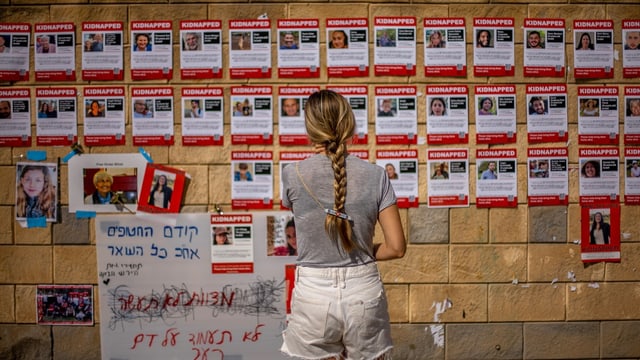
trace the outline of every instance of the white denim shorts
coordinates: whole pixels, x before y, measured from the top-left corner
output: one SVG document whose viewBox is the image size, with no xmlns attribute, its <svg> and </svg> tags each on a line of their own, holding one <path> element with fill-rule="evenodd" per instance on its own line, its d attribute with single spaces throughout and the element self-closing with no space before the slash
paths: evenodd
<svg viewBox="0 0 640 360">
<path fill-rule="evenodd" d="M 352 267 L 322 268 L 296 267 L 296 280 L 292 298 L 291 311 L 287 328 L 283 333 L 284 341 L 280 351 L 291 356 L 304 359 L 325 359 L 331 357 L 342 359 L 355 359 L 359 360 L 384 358 L 389 360 L 392 347 L 387 301 L 376 263 Z"/>
</svg>

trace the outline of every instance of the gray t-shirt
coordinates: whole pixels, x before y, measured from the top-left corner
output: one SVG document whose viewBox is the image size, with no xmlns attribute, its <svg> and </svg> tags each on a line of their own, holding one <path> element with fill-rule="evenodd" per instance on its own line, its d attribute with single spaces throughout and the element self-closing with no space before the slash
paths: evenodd
<svg viewBox="0 0 640 360">
<path fill-rule="evenodd" d="M 373 254 L 373 237 L 379 212 L 397 202 L 395 194 L 387 175 L 383 168 L 350 155 L 346 156 L 347 182 L 347 194 L 344 212 L 352 218 L 353 239 L 359 244 L 360 249 L 353 250 L 350 254 L 343 250 L 339 240 L 335 243 L 326 233 L 324 225 L 326 215 L 324 208 L 333 209 L 334 199 L 334 174 L 330 160 L 325 154 L 318 154 L 295 164 L 284 166 L 282 177 L 283 185 L 283 205 L 293 210 L 295 220 L 298 249 L 297 265 L 312 267 L 340 267 L 361 265 L 375 261 Z M 313 195 L 311 196 L 301 181 L 296 170 L 296 165 L 304 182 Z M 314 200 L 313 196 L 319 201 L 321 206 Z"/>
</svg>

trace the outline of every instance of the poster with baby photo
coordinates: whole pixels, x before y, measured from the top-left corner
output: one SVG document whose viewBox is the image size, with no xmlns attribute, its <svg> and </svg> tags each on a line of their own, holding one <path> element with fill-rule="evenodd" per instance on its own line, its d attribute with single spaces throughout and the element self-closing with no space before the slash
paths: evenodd
<svg viewBox="0 0 640 360">
<path fill-rule="evenodd" d="M 22 222 L 23 227 L 44 227 L 47 222 L 55 222 L 57 217 L 58 189 L 58 168 L 57 163 L 18 162 L 16 168 L 16 195 L 15 197 L 16 219 Z"/>
<path fill-rule="evenodd" d="M 142 185 L 138 202 L 138 211 L 150 213 L 178 213 L 181 205 L 187 174 L 182 170 L 158 164 L 148 163 L 145 170 Z"/>
</svg>

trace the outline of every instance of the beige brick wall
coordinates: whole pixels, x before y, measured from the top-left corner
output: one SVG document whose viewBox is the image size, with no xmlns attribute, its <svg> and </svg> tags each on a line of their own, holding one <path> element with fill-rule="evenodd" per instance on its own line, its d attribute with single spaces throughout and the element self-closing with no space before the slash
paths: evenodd
<svg viewBox="0 0 640 360">
<path fill-rule="evenodd" d="M 405 259 L 379 264 L 388 293 L 397 359 L 598 358 L 640 358 L 640 229 L 638 223 L 640 206 L 621 206 L 622 262 L 585 265 L 580 261 L 580 213 L 577 171 L 570 172 L 569 207 L 529 208 L 526 203 L 526 117 L 518 117 L 518 144 L 506 146 L 519 149 L 518 208 L 509 209 L 481 209 L 475 208 L 427 209 L 426 145 L 418 145 L 421 207 L 402 211 L 402 220 L 410 242 Z M 208 1 L 193 0 L 154 2 L 138 0 L 123 2 L 115 0 L 0 0 L 0 22 L 34 22 L 73 21 L 78 27 L 83 21 L 168 19 L 174 22 L 174 43 L 178 44 L 178 24 L 181 19 L 223 19 L 224 64 L 228 47 L 227 19 L 254 18 L 266 13 L 271 19 L 312 17 L 321 20 L 320 42 L 325 43 L 324 20 L 329 17 L 417 16 L 420 40 L 422 17 L 465 17 L 469 35 L 473 17 L 515 17 L 516 69 L 515 77 L 474 77 L 470 69 L 466 78 L 424 78 L 422 41 L 418 40 L 416 77 L 328 78 L 323 70 L 319 79 L 277 79 L 277 71 L 271 79 L 230 80 L 226 70 L 222 80 L 181 81 L 176 70 L 172 81 L 145 81 L 133 84 L 128 73 L 129 51 L 125 51 L 125 80 L 115 84 L 127 86 L 170 85 L 178 92 L 182 86 L 215 84 L 224 88 L 227 99 L 231 85 L 254 84 L 284 85 L 297 84 L 364 84 L 370 87 L 386 84 L 416 84 L 422 93 L 426 84 L 462 83 L 472 86 L 490 83 L 516 83 L 519 115 L 525 112 L 525 83 L 561 82 L 568 84 L 569 160 L 574 168 L 578 163 L 576 87 L 585 84 L 620 86 L 638 83 L 638 79 L 623 79 L 621 60 L 616 58 L 614 80 L 575 81 L 572 74 L 573 46 L 566 44 L 568 74 L 565 79 L 522 77 L 522 23 L 525 18 L 565 18 L 567 26 L 567 41 L 571 44 L 573 19 L 613 19 L 615 26 L 615 50 L 620 52 L 621 19 L 640 18 L 640 6 L 637 0 L 579 0 L 495 1 L 469 0 L 363 1 L 336 0 L 330 3 L 309 1 Z M 0 148 L 0 240 L 0 359 L 90 359 L 99 357 L 99 326 L 87 328 L 36 326 L 35 292 L 36 284 L 92 284 L 97 290 L 94 220 L 79 220 L 67 213 L 67 166 L 61 165 L 62 222 L 39 229 L 23 229 L 14 221 L 15 165 L 28 148 Z M 230 207 L 229 159 L 231 150 L 281 150 L 280 146 L 229 146 L 229 118 L 225 118 L 225 147 L 182 147 L 179 140 L 171 147 L 150 146 L 145 148 L 156 162 L 183 168 L 193 176 L 185 201 L 184 212 L 207 212 L 219 203 L 227 211 Z M 121 153 L 138 152 L 131 139 L 131 121 L 127 118 L 127 145 L 86 149 L 91 153 Z M 424 96 L 419 96 L 418 121 L 420 136 L 426 133 Z M 31 147 L 46 151 L 49 159 L 63 158 L 70 149 Z M 475 141 L 470 141 L 470 171 L 475 171 Z M 36 88 L 33 73 L 29 82 L 0 85 Z M 91 84 L 80 80 L 72 84 L 81 94 L 83 87 Z M 470 138 L 475 139 L 475 119 L 470 115 Z M 373 159 L 376 147 L 372 139 L 366 147 Z M 174 70 L 179 68 L 178 46 L 174 51 Z M 470 181 L 471 202 L 475 202 L 475 183 Z M 180 139 L 180 119 L 175 120 L 176 139 Z M 471 68 L 473 53 L 469 43 L 467 64 Z M 374 134 L 374 123 L 370 115 L 369 133 Z M 129 34 L 125 29 L 124 36 L 128 50 Z M 276 185 L 274 197 L 279 199 L 279 189 Z M 272 63 L 276 65 L 275 50 Z"/>
</svg>

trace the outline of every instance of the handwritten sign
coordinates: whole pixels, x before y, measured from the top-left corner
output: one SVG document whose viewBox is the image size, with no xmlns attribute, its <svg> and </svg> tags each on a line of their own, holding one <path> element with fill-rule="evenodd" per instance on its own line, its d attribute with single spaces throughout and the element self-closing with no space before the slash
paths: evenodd
<svg viewBox="0 0 640 360">
<path fill-rule="evenodd" d="M 102 347 L 102 359 L 209 359 L 286 359 L 279 351 L 282 340 L 281 333 L 286 324 L 285 301 L 285 266 L 295 261 L 284 257 L 267 257 L 266 241 L 256 241 L 255 248 L 256 271 L 252 274 L 211 274 L 211 246 L 212 242 L 210 214 L 181 214 L 170 222 L 162 223 L 162 218 L 127 215 L 101 215 L 96 218 L 96 225 Z M 256 235 L 266 239 L 268 212 L 253 215 Z"/>
</svg>

